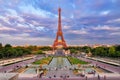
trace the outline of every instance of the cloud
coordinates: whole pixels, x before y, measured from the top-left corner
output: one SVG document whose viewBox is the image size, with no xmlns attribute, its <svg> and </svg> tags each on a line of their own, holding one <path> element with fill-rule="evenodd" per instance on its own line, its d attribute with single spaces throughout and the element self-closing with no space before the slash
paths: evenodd
<svg viewBox="0 0 120 80">
<path fill-rule="evenodd" d="M 107 10 L 100 13 L 102 15 L 108 15 L 110 12 L 111 11 Z"/>
<path fill-rule="evenodd" d="M 7 27 L 4 27 L 0 26 L 0 31 L 16 31 L 16 29 Z"/>
<path fill-rule="evenodd" d="M 65 26 L 67 25 L 63 26 L 63 29 L 67 30 L 71 28 L 71 26 Z"/>
<path fill-rule="evenodd" d="M 20 7 L 20 9 L 23 13 L 27 13 L 30 12 L 30 14 L 36 15 L 40 16 L 44 18 L 49 17 L 56 17 L 56 15 L 48 11 L 44 10 L 40 8 L 38 9 L 34 8 L 34 6 L 30 5 L 24 5 Z"/>
<path fill-rule="evenodd" d="M 112 27 L 108 25 L 106 25 L 100 26 L 100 25 L 96 27 L 91 28 L 94 30 L 102 30 L 115 31 L 120 30 L 120 27 Z"/>
<path fill-rule="evenodd" d="M 107 23 L 120 23 L 120 18 L 116 18 L 118 19 L 108 20 Z"/>
<path fill-rule="evenodd" d="M 120 36 L 120 32 L 112 32 L 114 33 L 110 33 L 110 35 L 115 36 Z"/>
<path fill-rule="evenodd" d="M 47 42 L 47 45 L 51 45 L 49 44 L 52 43 L 53 40 L 50 38 L 44 38 L 46 37 L 40 38 L 42 37 L 38 38 L 26 37 L 29 35 L 27 34 L 22 34 L 18 36 L 19 35 L 15 35 L 13 36 L 6 34 L 8 35 L 4 34 L 0 34 L 1 38 L 0 40 L 3 44 L 10 43 L 11 45 L 24 45 L 28 44 L 35 45 L 46 45 Z M 43 43 L 40 43 L 41 42 Z M 22 44 L 20 44 L 20 43 L 21 43 Z"/>
<path fill-rule="evenodd" d="M 79 30 L 70 30 L 66 33 L 69 34 L 78 34 L 76 35 L 80 34 L 81 35 L 88 34 L 88 32 L 83 29 Z"/>
</svg>

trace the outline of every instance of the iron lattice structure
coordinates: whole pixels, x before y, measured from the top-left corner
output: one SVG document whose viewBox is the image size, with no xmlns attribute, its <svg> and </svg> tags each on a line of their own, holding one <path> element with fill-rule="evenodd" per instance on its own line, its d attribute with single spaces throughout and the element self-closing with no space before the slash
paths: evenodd
<svg viewBox="0 0 120 80">
<path fill-rule="evenodd" d="M 65 48 L 67 47 L 66 42 L 65 42 L 62 30 L 61 19 L 61 8 L 59 8 L 58 11 L 58 29 L 56 35 L 56 39 L 54 41 L 53 47 L 55 50 L 56 46 L 61 45 Z M 62 40 L 59 40 L 59 36 L 60 38 Z"/>
</svg>

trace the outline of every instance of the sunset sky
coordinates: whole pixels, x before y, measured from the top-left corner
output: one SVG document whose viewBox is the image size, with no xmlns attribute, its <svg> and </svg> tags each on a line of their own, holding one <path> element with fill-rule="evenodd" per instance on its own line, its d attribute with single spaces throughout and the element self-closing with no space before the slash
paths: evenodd
<svg viewBox="0 0 120 80">
<path fill-rule="evenodd" d="M 120 0 L 0 0 L 0 43 L 4 44 L 9 43 L 13 45 L 22 45 L 26 44 L 35 45 L 52 45 L 56 36 L 57 27 L 58 21 L 58 7 L 61 7 L 62 11 L 62 27 L 64 35 L 65 40 L 68 45 L 72 45 L 91 44 L 120 44 Z"/>
</svg>

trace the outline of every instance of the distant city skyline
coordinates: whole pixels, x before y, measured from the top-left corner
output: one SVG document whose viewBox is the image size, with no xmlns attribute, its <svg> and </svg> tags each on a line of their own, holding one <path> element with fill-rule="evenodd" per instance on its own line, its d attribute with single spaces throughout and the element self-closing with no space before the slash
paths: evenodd
<svg viewBox="0 0 120 80">
<path fill-rule="evenodd" d="M 0 41 L 3 45 L 8 43 L 14 45 L 23 45 L 27 44 L 32 45 L 52 45 L 56 36 L 58 20 L 58 8 L 60 7 L 62 10 L 62 27 L 64 35 L 67 45 L 71 45 L 96 44 L 120 44 L 120 0 L 98 0 L 100 1 L 94 0 L 0 0 Z"/>
</svg>

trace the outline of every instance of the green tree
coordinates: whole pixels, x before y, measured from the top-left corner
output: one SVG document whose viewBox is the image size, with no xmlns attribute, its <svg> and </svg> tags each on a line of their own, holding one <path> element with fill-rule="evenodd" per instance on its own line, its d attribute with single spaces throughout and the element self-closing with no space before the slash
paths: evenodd
<svg viewBox="0 0 120 80">
<path fill-rule="evenodd" d="M 40 50 L 39 50 L 35 53 L 38 54 L 46 54 L 42 52 L 44 51 Z"/>
<path fill-rule="evenodd" d="M 2 49 L 2 43 L 0 43 L 0 49 Z"/>
<path fill-rule="evenodd" d="M 79 52 L 75 49 L 70 49 L 70 54 L 75 55 Z"/>
<path fill-rule="evenodd" d="M 3 58 L 3 53 L 1 49 L 0 52 L 0 58 Z"/>
<path fill-rule="evenodd" d="M 32 51 L 34 51 L 38 50 L 38 47 L 37 46 L 33 46 L 31 45 L 26 48 Z"/>
<path fill-rule="evenodd" d="M 107 53 L 107 48 L 105 47 L 97 47 L 93 49 L 92 52 L 94 56 L 101 56 L 105 57 Z"/>
<path fill-rule="evenodd" d="M 120 45 L 116 45 L 118 46 L 114 46 L 116 50 L 116 51 L 120 51 Z"/>
<path fill-rule="evenodd" d="M 52 49 L 52 48 L 48 46 L 42 46 L 44 47 L 40 47 L 39 49 L 45 51 L 53 50 Z"/>
<path fill-rule="evenodd" d="M 15 57 L 16 51 L 14 48 L 8 48 L 6 52 L 7 53 L 7 57 Z"/>
<path fill-rule="evenodd" d="M 109 48 L 109 55 L 112 57 L 116 56 L 115 53 L 115 47 L 113 46 Z"/>
<path fill-rule="evenodd" d="M 29 54 L 31 54 L 31 50 L 28 49 L 23 47 L 13 47 L 9 44 L 6 44 L 5 47 L 4 46 L 1 50 L 0 48 L 0 58 L 6 58 L 17 57 Z"/>
<path fill-rule="evenodd" d="M 12 47 L 10 44 L 6 44 L 5 47 L 5 48 L 10 47 L 8 48 Z"/>
</svg>

